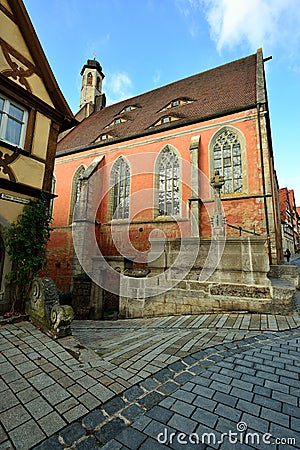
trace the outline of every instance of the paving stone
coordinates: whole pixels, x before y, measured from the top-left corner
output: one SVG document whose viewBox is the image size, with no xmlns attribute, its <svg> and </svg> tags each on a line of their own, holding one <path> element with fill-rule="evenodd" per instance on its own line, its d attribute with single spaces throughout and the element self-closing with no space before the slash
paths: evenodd
<svg viewBox="0 0 300 450">
<path fill-rule="evenodd" d="M 254 376 L 246 374 L 243 374 L 241 378 L 241 381 L 251 383 L 254 385 L 257 385 L 264 386 L 265 380 L 262 378 L 261 378 Z"/>
<path fill-rule="evenodd" d="M 196 393 L 196 388 L 193 389 L 193 392 L 188 392 L 181 388 L 174 392 L 171 396 L 175 398 L 183 401 L 187 403 L 192 403 L 198 393 L 197 391 Z"/>
<path fill-rule="evenodd" d="M 210 411 L 204 410 L 201 408 L 197 408 L 191 417 L 194 420 L 199 423 L 207 426 L 212 428 L 216 425 L 218 418 L 218 416 Z"/>
<path fill-rule="evenodd" d="M 189 368 L 189 372 L 193 374 L 198 375 L 204 372 L 207 369 L 202 368 L 204 367 L 197 366 L 193 366 Z"/>
<path fill-rule="evenodd" d="M 185 417 L 176 413 L 175 413 L 168 422 L 168 425 L 174 428 L 187 434 L 193 433 L 197 425 L 197 422 L 191 419 Z"/>
<path fill-rule="evenodd" d="M 166 424 L 172 416 L 174 413 L 171 411 L 158 405 L 157 405 L 147 412 L 147 417 L 151 417 L 151 418 L 156 420 L 159 422 L 164 423 Z"/>
<path fill-rule="evenodd" d="M 134 450 L 138 449 L 143 443 L 147 438 L 147 436 L 138 430 L 130 428 L 125 428 L 115 439 L 128 447 L 129 449 Z"/>
<path fill-rule="evenodd" d="M 27 411 L 26 410 L 22 405 L 19 404 L 11 408 L 0 414 L 0 421 L 4 427 L 6 431 L 9 431 L 19 426 L 27 421 L 31 418 Z"/>
<path fill-rule="evenodd" d="M 69 398 L 60 403 L 55 406 L 55 409 L 61 414 L 62 414 L 78 405 L 78 401 L 74 398 L 73 397 L 69 397 Z"/>
<path fill-rule="evenodd" d="M 31 419 L 25 423 L 21 424 L 16 428 L 9 433 L 10 438 L 15 446 L 17 450 L 21 450 L 28 449 L 35 445 L 47 437 L 45 435 L 33 419 Z"/>
<path fill-rule="evenodd" d="M 194 410 L 195 410 L 195 406 L 189 404 L 180 400 L 176 400 L 176 402 L 172 405 L 171 410 L 182 415 L 186 417 L 190 417 Z"/>
<path fill-rule="evenodd" d="M 151 378 L 149 378 L 144 380 L 140 383 L 140 387 L 141 386 L 147 390 L 150 391 L 154 389 L 155 389 L 158 384 L 159 383 L 155 380 Z"/>
<path fill-rule="evenodd" d="M 157 404 L 164 398 L 163 395 L 158 392 L 152 391 L 154 392 L 151 392 L 140 399 L 138 401 L 139 404 L 147 409 L 150 409 Z"/>
<path fill-rule="evenodd" d="M 37 420 L 53 411 L 53 409 L 42 397 L 38 397 L 25 404 L 26 408 L 35 419 L 36 420 Z"/>
<path fill-rule="evenodd" d="M 179 387 L 177 384 L 171 381 L 169 381 L 161 385 L 157 388 L 158 391 L 166 395 L 168 395 L 176 391 Z"/>
<path fill-rule="evenodd" d="M 82 405 L 80 404 L 67 411 L 63 414 L 64 419 L 69 423 L 80 418 L 86 414 L 88 413 L 88 409 Z"/>
<path fill-rule="evenodd" d="M 291 417 L 291 425 L 290 427 L 291 429 L 299 432 L 300 428 L 300 419 L 294 418 L 296 417 Z"/>
<path fill-rule="evenodd" d="M 190 372 L 183 372 L 174 377 L 174 381 L 180 384 L 183 384 L 187 382 L 192 379 L 194 375 Z"/>
<path fill-rule="evenodd" d="M 70 397 L 70 394 L 62 387 L 58 384 L 54 384 L 47 387 L 41 391 L 42 395 L 52 404 L 55 405 L 63 401 L 69 397 Z"/>
<path fill-rule="evenodd" d="M 203 397 L 198 395 L 195 399 L 193 403 L 196 407 L 203 408 L 204 410 L 213 411 L 215 408 L 217 404 L 217 402 L 212 400 L 208 398 Z"/>
<path fill-rule="evenodd" d="M 227 384 L 217 381 L 212 381 L 211 386 L 210 384 L 210 389 L 212 390 L 216 390 L 225 393 L 229 393 L 231 389 L 231 386 Z M 240 381 L 238 380 L 233 380 L 236 381 Z"/>
<path fill-rule="evenodd" d="M 55 433 L 59 430 L 66 426 L 66 422 L 63 419 L 58 413 L 54 411 L 49 414 L 49 415 L 45 416 L 39 420 L 39 424 L 44 432 L 49 436 L 50 436 Z"/>
<path fill-rule="evenodd" d="M 146 450 L 162 450 L 170 448 L 164 445 L 158 442 L 150 437 L 148 437 L 143 444 L 143 448 Z M 106 449 L 109 450 L 111 449 Z"/>
<path fill-rule="evenodd" d="M 17 398 L 11 390 L 8 389 L 1 393 L 0 398 L 0 413 L 6 410 L 7 410 L 13 406 L 18 405 L 18 403 L 19 403 Z M 1 413 L 0 416 L 1 418 Z"/>
<path fill-rule="evenodd" d="M 78 450 L 99 450 L 99 444 L 95 439 L 94 437 L 90 436 L 76 444 L 75 449 Z"/>
<path fill-rule="evenodd" d="M 0 372 L 2 377 L 6 383 L 9 383 L 21 378 L 22 378 L 22 375 L 20 374 L 15 370 L 16 371 L 11 371 L 3 374 Z"/>
<path fill-rule="evenodd" d="M 66 445 L 70 446 L 76 441 L 80 438 L 86 435 L 86 432 L 81 425 L 77 422 L 74 423 L 61 430 L 59 434 L 63 439 Z"/>
<path fill-rule="evenodd" d="M 175 362 L 169 365 L 168 368 L 172 370 L 177 373 L 187 368 L 187 365 L 180 361 L 176 361 L 178 362 Z"/>
<path fill-rule="evenodd" d="M 88 392 L 87 392 L 78 398 L 79 402 L 83 404 L 84 406 L 90 410 L 91 410 L 97 407 L 101 404 L 101 401 L 97 398 Z"/>
<path fill-rule="evenodd" d="M 7 440 L 7 435 L 4 429 L 0 423 L 0 443 L 1 443 Z"/>
<path fill-rule="evenodd" d="M 272 390 L 270 388 L 259 386 L 254 386 L 253 391 L 256 395 L 257 394 L 270 398 L 272 393 Z"/>
<path fill-rule="evenodd" d="M 253 383 L 245 382 L 247 381 L 233 379 L 232 384 L 233 387 L 235 387 L 249 391 L 253 391 L 254 386 Z"/>
<path fill-rule="evenodd" d="M 247 412 L 253 415 L 258 416 L 259 416 L 261 408 L 261 406 L 256 404 L 255 402 L 255 398 L 254 396 L 254 401 L 251 403 L 243 399 L 239 399 L 237 404 L 236 407 L 239 410 L 243 412 Z"/>
<path fill-rule="evenodd" d="M 279 401 L 262 396 L 258 394 L 255 394 L 253 401 L 253 404 L 263 406 L 267 408 L 271 409 L 275 411 L 279 411 L 280 412 L 282 408 L 282 403 Z"/>
<path fill-rule="evenodd" d="M 41 373 L 41 374 L 31 377 L 29 380 L 33 387 L 39 391 L 55 383 L 53 379 L 46 374 L 45 373 Z"/>
<path fill-rule="evenodd" d="M 241 411 L 235 409 L 229 406 L 221 404 L 218 404 L 215 410 L 215 414 L 216 412 L 219 416 L 227 418 L 236 422 L 238 422 L 240 419 L 241 415 Z"/>
<path fill-rule="evenodd" d="M 132 422 L 138 418 L 140 416 L 146 412 L 137 404 L 133 404 L 122 410 L 121 415 L 131 422 Z"/>
<path fill-rule="evenodd" d="M 116 418 L 111 420 L 101 427 L 95 434 L 96 438 L 98 439 L 104 444 L 108 442 L 120 433 L 121 430 L 127 427 L 126 426 L 125 424 L 120 418 Z"/>
<path fill-rule="evenodd" d="M 217 391 L 214 395 L 213 398 L 214 401 L 233 407 L 235 407 L 238 400 L 237 398 L 230 394 L 225 394 L 227 393 Z"/>
<path fill-rule="evenodd" d="M 105 416 L 99 410 L 95 410 L 86 415 L 82 420 L 82 422 L 83 426 L 89 430 L 92 430 L 98 426 L 106 420 Z"/>
<path fill-rule="evenodd" d="M 114 440 L 110 440 L 108 443 L 101 447 L 101 450 L 119 450 L 123 448 L 124 448 L 122 444 L 113 439 Z"/>
<path fill-rule="evenodd" d="M 197 359 L 195 359 L 195 358 L 191 356 L 186 356 L 188 357 L 183 358 L 183 362 L 184 362 L 188 365 L 193 365 L 193 364 L 197 363 Z"/>
<path fill-rule="evenodd" d="M 12 391 L 16 393 L 29 387 L 30 387 L 30 385 L 25 379 L 21 378 L 10 383 L 9 386 Z"/>
<path fill-rule="evenodd" d="M 146 416 L 141 416 L 132 424 L 132 428 L 133 427 L 141 431 L 142 431 L 148 426 L 152 419 Z"/>
<path fill-rule="evenodd" d="M 103 403 L 115 396 L 114 392 L 111 391 L 104 386 L 103 386 L 99 383 L 96 385 L 95 385 L 88 389 L 90 393 L 100 400 Z"/>
<path fill-rule="evenodd" d="M 125 403 L 124 400 L 119 397 L 116 397 L 104 404 L 102 408 L 108 413 L 106 414 L 112 415 L 116 413 L 118 411 L 125 407 Z"/>
<path fill-rule="evenodd" d="M 274 422 L 281 425 L 288 427 L 289 425 L 289 417 L 284 414 L 277 411 L 275 411 L 265 407 L 262 407 L 261 413 L 261 417 L 270 421 L 270 422 Z"/>
<path fill-rule="evenodd" d="M 168 369 L 162 369 L 153 375 L 153 378 L 160 382 L 164 382 L 170 379 L 173 375 L 173 373 Z"/>
<path fill-rule="evenodd" d="M 39 445 L 35 447 L 34 446 L 34 450 L 62 450 L 63 448 L 61 444 L 59 442 L 56 436 L 51 436 L 51 437 L 45 440 Z"/>
<path fill-rule="evenodd" d="M 162 436 L 166 434 L 169 436 L 172 433 L 178 432 L 178 429 L 175 429 L 168 425 L 164 424 L 161 423 L 153 419 L 151 419 L 147 426 L 142 431 L 149 436 L 156 440 L 157 440 L 159 436 Z"/>
<path fill-rule="evenodd" d="M 127 390 L 123 393 L 124 398 L 130 402 L 131 402 L 144 394 L 144 391 L 138 386 L 133 386 L 133 387 Z"/>
<path fill-rule="evenodd" d="M 248 428 L 251 428 L 262 433 L 267 433 L 269 429 L 269 421 L 264 419 L 260 417 L 259 418 L 247 413 L 243 413 L 242 418 L 241 416 L 241 421 L 246 423 Z"/>
<path fill-rule="evenodd" d="M 284 413 L 289 415 L 290 416 L 300 418 L 300 408 L 296 408 L 293 406 L 289 404 L 283 404 L 282 411 Z"/>
</svg>

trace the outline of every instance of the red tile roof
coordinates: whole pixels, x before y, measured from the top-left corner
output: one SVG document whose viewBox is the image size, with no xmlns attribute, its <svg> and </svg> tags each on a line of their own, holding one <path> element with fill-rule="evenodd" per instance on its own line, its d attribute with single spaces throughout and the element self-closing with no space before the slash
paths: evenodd
<svg viewBox="0 0 300 450">
<path fill-rule="evenodd" d="M 108 106 L 84 120 L 65 137 L 61 141 L 58 146 L 58 153 L 63 152 L 69 149 L 80 148 L 91 144 L 102 134 L 106 133 L 113 136 L 117 139 L 123 139 L 132 138 L 138 135 L 150 133 L 152 130 L 157 131 L 174 126 L 180 126 L 193 122 L 202 121 L 211 117 L 219 116 L 236 111 L 245 110 L 256 105 L 256 77 L 257 55 L 255 54 L 178 81 L 126 100 Z M 127 121 L 122 123 L 109 126 L 125 107 L 130 105 L 138 107 L 134 110 L 121 114 Z M 194 101 L 183 105 L 160 111 L 173 100 L 187 98 Z M 162 117 L 168 115 L 179 118 L 176 121 L 151 128 Z"/>
</svg>

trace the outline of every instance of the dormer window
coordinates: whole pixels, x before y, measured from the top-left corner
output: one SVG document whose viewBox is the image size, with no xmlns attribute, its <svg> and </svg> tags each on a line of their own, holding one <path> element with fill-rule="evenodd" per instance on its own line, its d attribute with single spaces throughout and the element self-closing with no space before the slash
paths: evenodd
<svg viewBox="0 0 300 450">
<path fill-rule="evenodd" d="M 160 125 L 169 123 L 174 121 L 179 120 L 179 117 L 171 116 L 165 116 L 163 117 L 153 125 L 151 126 L 153 127 L 158 126 Z"/>
<path fill-rule="evenodd" d="M 115 125 L 126 122 L 128 121 L 124 118 L 118 117 L 114 119 L 113 122 L 112 122 L 104 128 L 107 128 L 113 125 Z"/>
<path fill-rule="evenodd" d="M 113 136 L 109 134 L 105 133 L 103 134 L 102 134 L 96 138 L 94 142 L 103 142 L 108 140 L 113 139 Z"/>
<path fill-rule="evenodd" d="M 121 114 L 126 113 L 124 112 L 129 112 L 137 108 L 136 106 L 130 105 L 126 105 L 128 106 L 124 107 L 120 113 Z"/>
<path fill-rule="evenodd" d="M 181 98 L 173 100 L 160 110 L 161 111 L 175 107 L 182 106 L 189 103 L 193 102 L 193 100 L 186 98 Z"/>
</svg>

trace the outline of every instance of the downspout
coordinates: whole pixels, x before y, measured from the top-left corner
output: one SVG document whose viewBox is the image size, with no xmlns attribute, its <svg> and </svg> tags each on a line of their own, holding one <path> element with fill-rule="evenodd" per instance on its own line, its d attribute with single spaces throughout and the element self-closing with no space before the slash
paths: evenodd
<svg viewBox="0 0 300 450">
<path fill-rule="evenodd" d="M 260 107 L 261 105 L 258 101 L 257 106 L 258 130 L 259 134 L 259 141 L 260 151 L 261 165 L 262 177 L 263 197 L 264 203 L 265 221 L 266 225 L 267 241 L 267 247 L 270 266 L 272 263 L 271 251 L 270 234 L 268 211 L 266 193 L 265 171 L 264 168 L 263 147 L 262 140 L 261 126 L 260 111 Z"/>
</svg>

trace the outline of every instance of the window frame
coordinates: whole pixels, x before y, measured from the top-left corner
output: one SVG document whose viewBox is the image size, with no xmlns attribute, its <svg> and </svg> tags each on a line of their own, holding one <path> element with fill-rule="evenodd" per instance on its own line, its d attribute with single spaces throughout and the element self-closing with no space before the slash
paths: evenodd
<svg viewBox="0 0 300 450">
<path fill-rule="evenodd" d="M 240 150 L 239 152 L 241 176 L 240 175 L 241 182 L 241 186 L 240 190 L 234 190 L 234 168 L 235 166 L 233 157 L 239 156 L 234 154 L 233 143 L 231 146 L 230 160 L 231 176 L 231 180 L 232 190 L 229 192 L 225 192 L 224 187 L 222 190 L 220 195 L 228 197 L 237 196 L 248 192 L 247 170 L 246 147 L 246 141 L 244 136 L 242 132 L 238 129 L 234 127 L 230 126 L 222 126 L 218 131 L 214 133 L 211 139 L 209 144 L 210 166 L 210 178 L 214 177 L 215 170 L 219 170 L 221 175 L 226 178 L 224 171 L 224 160 L 225 158 L 223 148 L 221 151 L 221 167 L 215 167 L 215 148 L 217 144 L 218 139 L 222 136 L 223 133 L 231 133 L 235 136 L 239 143 Z"/>
<path fill-rule="evenodd" d="M 163 220 L 172 217 L 180 217 L 182 214 L 182 199 L 181 176 L 182 174 L 181 159 L 180 155 L 176 148 L 168 144 L 162 148 L 157 157 L 155 163 L 155 182 L 154 213 L 155 218 Z M 174 175 L 172 178 L 172 189 L 171 202 L 172 210 L 171 212 L 167 211 L 166 203 L 167 203 L 166 195 L 165 194 L 170 191 L 164 190 L 164 207 L 166 207 L 164 213 L 166 214 L 160 213 L 160 192 L 161 192 L 160 188 L 161 172 L 160 170 L 163 158 L 166 153 L 172 154 L 175 159 L 176 164 L 177 178 L 178 187 L 177 194 L 177 200 L 176 197 L 174 187 Z M 163 174 L 165 179 L 164 183 L 165 187 L 169 179 L 166 175 L 166 166 Z M 175 211 L 175 201 L 177 204 L 178 212 Z M 174 174 L 174 163 L 172 166 L 172 171 Z"/>
<path fill-rule="evenodd" d="M 111 169 L 110 176 L 110 184 L 109 207 L 109 219 L 113 221 L 128 221 L 130 218 L 130 205 L 131 183 L 131 170 L 130 165 L 128 161 L 125 157 L 121 155 L 114 162 Z M 121 178 L 122 173 L 120 173 L 123 164 L 124 165 L 125 171 L 125 177 Z M 120 195 L 121 189 L 120 188 L 122 183 L 124 195 Z M 122 207 L 121 203 L 123 199 L 124 204 Z M 118 179 L 116 183 L 116 176 L 118 176 Z M 118 197 L 116 200 L 116 196 Z"/>
<path fill-rule="evenodd" d="M 28 109 L 23 106 L 19 103 L 12 99 L 1 93 L 0 94 L 0 98 L 4 101 L 3 105 L 3 109 L 0 110 L 0 141 L 4 142 L 12 146 L 19 148 L 24 149 L 25 145 L 27 128 L 28 126 L 28 121 L 29 113 Z M 21 128 L 19 140 L 18 144 L 7 139 L 6 140 L 6 136 L 8 120 L 10 117 L 17 123 L 21 124 Z M 11 115 L 9 112 L 10 104 L 23 112 L 23 116 L 21 120 Z"/>
</svg>

